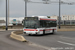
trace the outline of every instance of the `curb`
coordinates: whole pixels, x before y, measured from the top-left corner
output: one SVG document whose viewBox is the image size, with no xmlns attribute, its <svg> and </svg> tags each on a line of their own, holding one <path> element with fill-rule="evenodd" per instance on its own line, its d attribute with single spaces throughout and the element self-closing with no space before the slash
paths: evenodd
<svg viewBox="0 0 75 50">
<path fill-rule="evenodd" d="M 10 30 L 24 30 L 22 29 L 7 29 Z"/>
<path fill-rule="evenodd" d="M 17 32 L 15 31 L 11 32 L 11 33 L 10 37 L 19 41 L 23 41 L 21 42 L 28 41 L 21 35 L 19 35 L 13 32 Z"/>
</svg>

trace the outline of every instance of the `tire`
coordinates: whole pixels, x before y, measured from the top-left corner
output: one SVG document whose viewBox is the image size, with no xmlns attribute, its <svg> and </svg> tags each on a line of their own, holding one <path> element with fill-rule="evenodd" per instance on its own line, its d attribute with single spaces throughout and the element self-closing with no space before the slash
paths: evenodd
<svg viewBox="0 0 75 50">
<path fill-rule="evenodd" d="M 23 34 L 26 34 L 26 32 L 23 32 Z"/>
<path fill-rule="evenodd" d="M 27 34 L 30 36 L 31 36 L 31 34 Z"/>
<path fill-rule="evenodd" d="M 53 28 L 52 33 L 53 35 L 55 32 Z"/>
<path fill-rule="evenodd" d="M 45 30 L 43 30 L 43 35 L 45 35 Z"/>
</svg>

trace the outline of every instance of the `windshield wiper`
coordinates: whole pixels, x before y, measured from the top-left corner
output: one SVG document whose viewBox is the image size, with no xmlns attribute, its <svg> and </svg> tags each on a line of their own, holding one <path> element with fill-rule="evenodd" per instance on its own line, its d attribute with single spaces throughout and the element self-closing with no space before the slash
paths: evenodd
<svg viewBox="0 0 75 50">
<path fill-rule="evenodd" d="M 26 28 L 28 28 L 27 26 Z"/>
</svg>

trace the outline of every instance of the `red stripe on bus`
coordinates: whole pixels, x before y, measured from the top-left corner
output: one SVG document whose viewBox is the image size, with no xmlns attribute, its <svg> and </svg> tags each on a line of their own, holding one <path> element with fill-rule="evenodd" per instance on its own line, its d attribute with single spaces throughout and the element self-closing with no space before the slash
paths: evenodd
<svg viewBox="0 0 75 50">
<path fill-rule="evenodd" d="M 55 28 L 54 30 L 56 30 Z"/>
<path fill-rule="evenodd" d="M 42 31 L 44 30 L 39 30 Z"/>
<path fill-rule="evenodd" d="M 49 20 L 56 21 L 56 19 L 46 19 L 40 18 L 40 20 Z"/>
<path fill-rule="evenodd" d="M 37 31 L 39 30 L 33 29 L 24 29 L 24 31 Z"/>
</svg>

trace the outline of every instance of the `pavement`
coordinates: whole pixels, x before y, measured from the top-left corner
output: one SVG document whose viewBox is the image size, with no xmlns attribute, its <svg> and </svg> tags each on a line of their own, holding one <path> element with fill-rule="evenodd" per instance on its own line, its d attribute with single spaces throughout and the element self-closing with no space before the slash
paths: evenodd
<svg viewBox="0 0 75 50">
<path fill-rule="evenodd" d="M 75 50 L 75 31 L 67 31 L 69 32 L 65 31 L 67 32 L 58 32 L 53 35 L 54 34 L 48 34 L 41 36 L 43 35 L 39 36 L 35 35 L 30 36 L 26 35 L 23 35 L 27 40 L 33 43 L 39 44 L 39 45 L 47 47 L 53 49 L 53 48 L 59 50 Z"/>
<path fill-rule="evenodd" d="M 9 37 L 7 36 L 13 31 L 0 31 L 0 50 L 8 50 L 9 47 L 9 50 L 11 49 L 11 50 L 15 49 L 13 50 L 38 50 L 38 49 L 40 50 L 44 50 L 48 49 L 48 50 L 52 49 L 55 50 L 53 49 L 60 50 L 75 50 L 75 31 L 68 31 L 64 32 L 62 31 L 58 32 L 53 35 L 54 34 L 48 34 L 41 36 L 43 35 L 39 36 L 36 35 L 30 36 L 22 34 L 31 44 L 27 43 L 29 44 L 21 42 L 13 40 Z M 39 48 L 39 46 L 40 46 L 40 47 Z"/>
<path fill-rule="evenodd" d="M 10 38 L 9 36 L 12 31 L 0 31 L 0 50 L 47 50 L 45 49 L 40 47 L 32 46 L 28 44 L 25 42 L 21 42 Z"/>
</svg>

